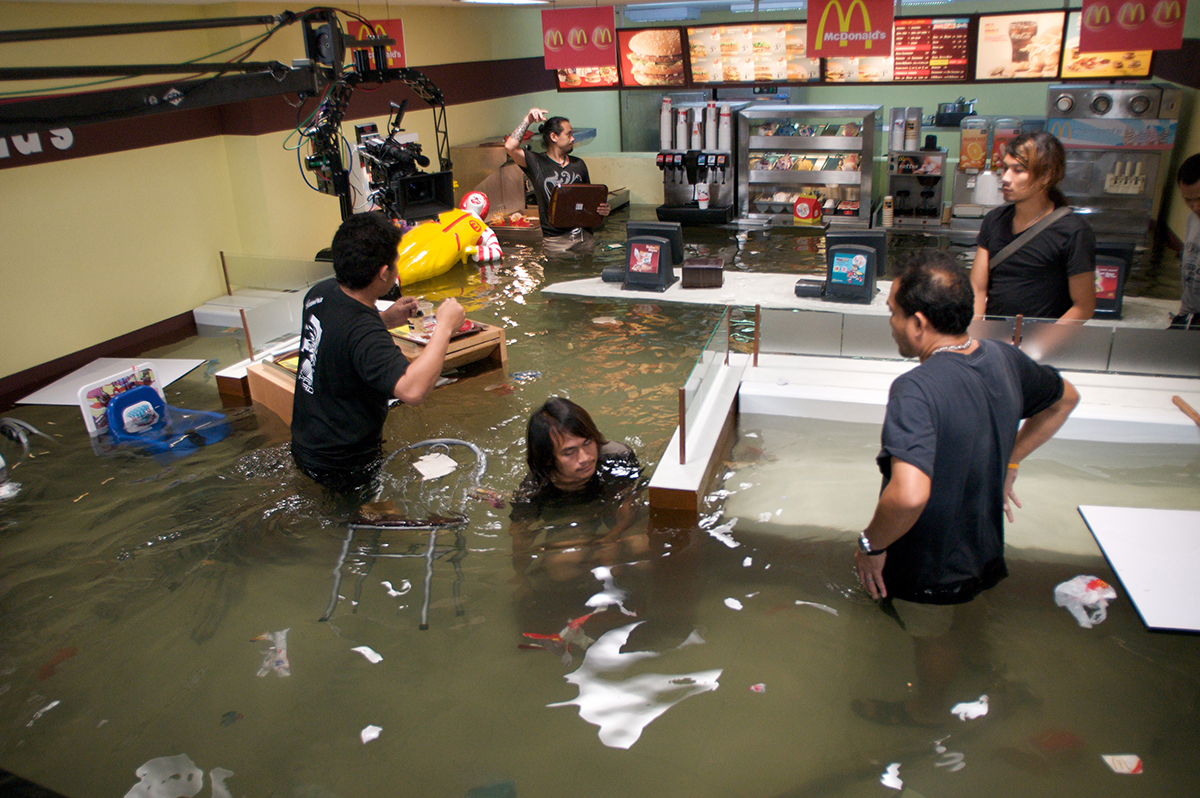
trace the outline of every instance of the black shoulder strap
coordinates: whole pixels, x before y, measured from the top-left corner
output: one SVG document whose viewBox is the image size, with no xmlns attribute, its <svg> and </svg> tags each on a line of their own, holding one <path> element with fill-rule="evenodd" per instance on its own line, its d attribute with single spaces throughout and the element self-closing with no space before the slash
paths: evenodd
<svg viewBox="0 0 1200 798">
<path fill-rule="evenodd" d="M 990 258 L 988 264 L 989 269 L 993 268 L 1006 259 L 1054 222 L 1068 214 L 1072 213 L 1072 209 L 1065 205 L 1056 209 L 1033 225 L 1028 228 L 1018 237 L 1000 251 L 994 258 Z"/>
</svg>

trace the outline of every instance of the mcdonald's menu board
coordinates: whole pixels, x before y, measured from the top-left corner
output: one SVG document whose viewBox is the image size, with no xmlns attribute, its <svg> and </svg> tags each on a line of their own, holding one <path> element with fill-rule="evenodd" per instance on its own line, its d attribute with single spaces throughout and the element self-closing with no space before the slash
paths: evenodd
<svg viewBox="0 0 1200 798">
<path fill-rule="evenodd" d="M 1061 59 L 1065 18 L 1064 11 L 979 16 L 974 80 L 1056 79 Z"/>
<path fill-rule="evenodd" d="M 619 82 L 618 67 L 612 66 L 604 67 L 581 67 L 556 70 L 558 89 L 562 91 L 591 88 L 609 88 L 616 87 Z"/>
<path fill-rule="evenodd" d="M 730 83 L 811 82 L 820 78 L 819 59 L 806 58 L 806 25 L 801 23 L 774 23 L 760 25 L 687 27 L 688 52 L 693 84 Z"/>
<path fill-rule="evenodd" d="M 969 36 L 970 18 L 903 18 L 897 17 L 893 28 L 892 81 L 914 81 L 937 80 L 964 82 L 969 80 L 968 65 L 970 42 Z"/>
<path fill-rule="evenodd" d="M 642 29 L 622 29 L 617 32 L 621 87 L 662 86 L 683 86 L 685 81 L 684 62 L 681 29 L 672 27 Z"/>
<path fill-rule="evenodd" d="M 1069 12 L 1068 17 L 1061 73 L 1063 79 L 1073 78 L 1078 79 L 1120 77 L 1149 77 L 1153 51 L 1097 52 L 1081 53 L 1079 48 L 1080 42 L 1080 29 L 1082 13 L 1078 12 Z"/>
<path fill-rule="evenodd" d="M 887 82 L 893 80 L 893 58 L 889 57 L 861 57 L 829 58 L 825 59 L 825 81 L 829 83 L 856 83 Z"/>
</svg>

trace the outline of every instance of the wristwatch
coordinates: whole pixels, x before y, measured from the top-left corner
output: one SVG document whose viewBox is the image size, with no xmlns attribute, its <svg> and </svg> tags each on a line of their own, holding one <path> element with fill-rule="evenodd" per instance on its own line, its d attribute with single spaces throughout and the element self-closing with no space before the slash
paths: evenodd
<svg viewBox="0 0 1200 798">
<path fill-rule="evenodd" d="M 858 540 L 858 545 L 860 550 L 863 554 L 872 556 L 885 553 L 885 550 L 873 550 L 871 547 L 871 543 L 864 533 L 860 533 Z"/>
</svg>

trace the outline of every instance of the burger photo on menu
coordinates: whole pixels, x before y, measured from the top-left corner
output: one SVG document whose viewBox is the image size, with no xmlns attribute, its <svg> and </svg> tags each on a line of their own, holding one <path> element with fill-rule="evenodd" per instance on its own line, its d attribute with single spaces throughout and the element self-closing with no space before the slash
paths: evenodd
<svg viewBox="0 0 1200 798">
<path fill-rule="evenodd" d="M 644 30 L 634 34 L 628 40 L 626 47 L 630 70 L 629 74 L 636 84 L 645 86 L 662 85 L 682 85 L 684 81 L 683 56 L 679 29 L 670 28 Z"/>
</svg>

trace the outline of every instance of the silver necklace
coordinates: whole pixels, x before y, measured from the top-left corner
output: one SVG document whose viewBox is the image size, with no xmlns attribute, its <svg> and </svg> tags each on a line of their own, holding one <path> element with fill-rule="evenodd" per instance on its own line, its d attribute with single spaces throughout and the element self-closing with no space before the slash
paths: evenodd
<svg viewBox="0 0 1200 798">
<path fill-rule="evenodd" d="M 968 349 L 974 342 L 973 338 L 969 337 L 964 343 L 957 345 L 949 345 L 938 348 L 934 350 L 930 353 L 930 356 L 946 351 L 962 351 Z"/>
</svg>

